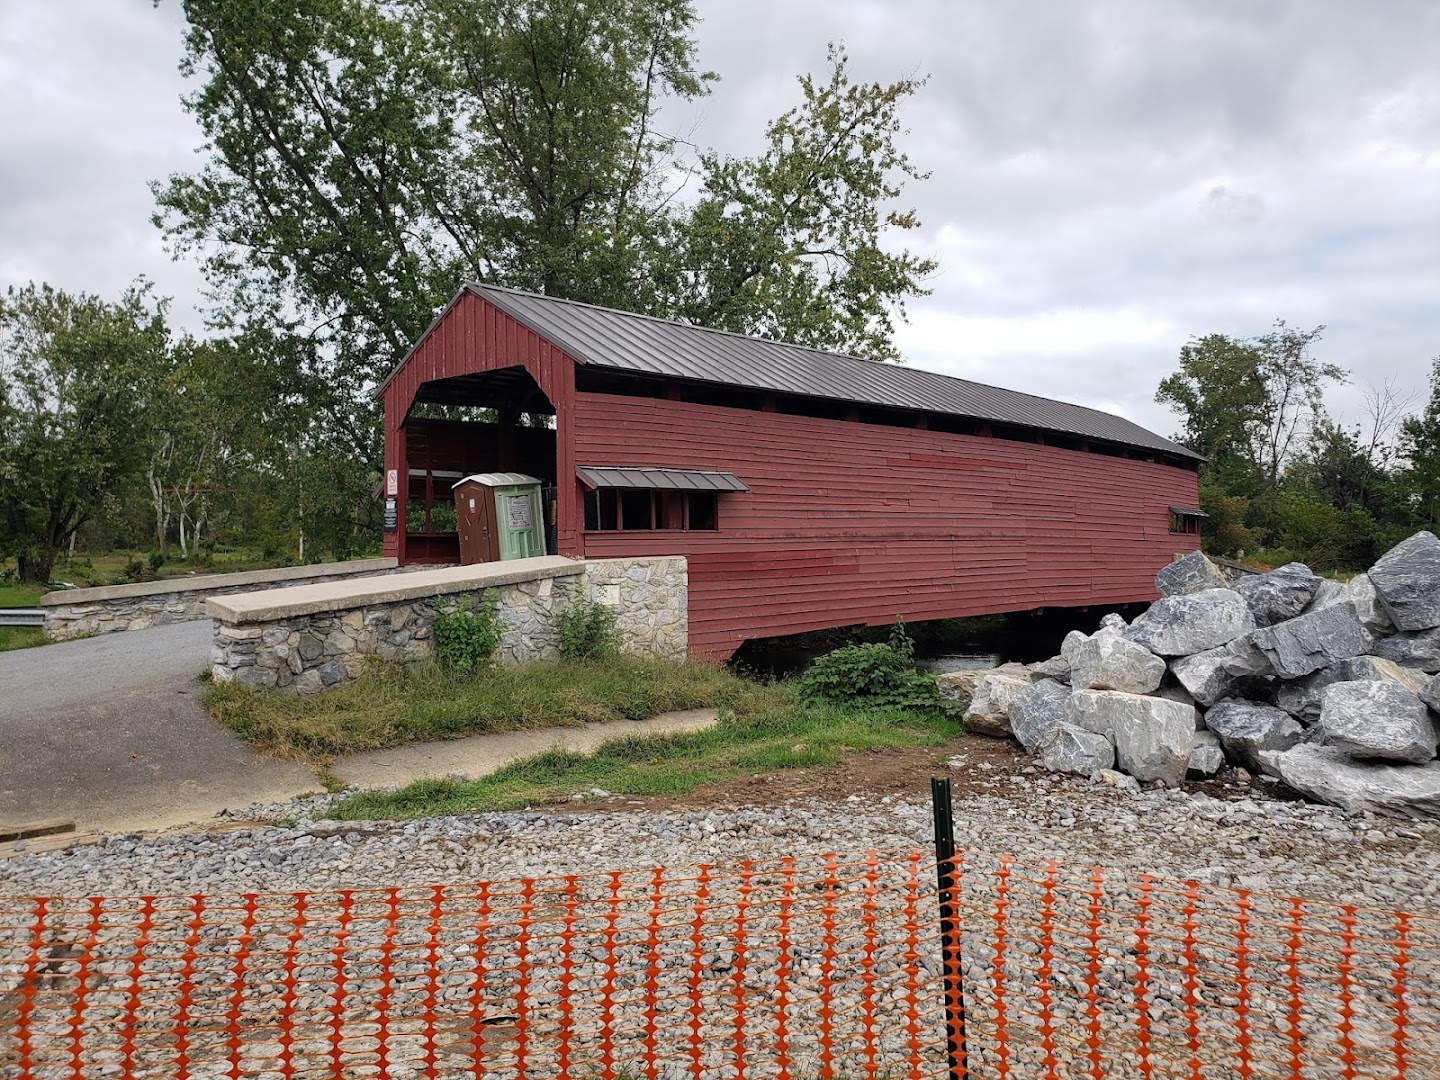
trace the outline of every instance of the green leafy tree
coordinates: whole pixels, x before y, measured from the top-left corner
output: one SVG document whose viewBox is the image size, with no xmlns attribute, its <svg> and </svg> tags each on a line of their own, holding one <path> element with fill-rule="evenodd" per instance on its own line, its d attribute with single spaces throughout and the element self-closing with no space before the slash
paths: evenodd
<svg viewBox="0 0 1440 1080">
<path fill-rule="evenodd" d="M 466 271 L 499 282 L 572 299 L 631 307 L 645 294 L 648 269 L 665 216 L 666 184 L 677 143 L 654 125 L 661 100 L 702 97 L 713 74 L 696 72 L 692 35 L 697 19 L 687 0 L 416 0 L 410 5 L 433 61 L 446 80 L 442 89 L 456 109 L 457 136 L 453 149 L 469 200 L 456 208 L 464 224 L 457 252 Z"/>
<path fill-rule="evenodd" d="M 1264 425 L 1270 397 L 1262 374 L 1260 355 L 1252 344 L 1220 334 L 1211 334 L 1187 342 L 1180 350 L 1179 371 L 1160 381 L 1155 401 L 1169 406 L 1181 416 L 1183 426 L 1177 440 L 1209 459 L 1211 473 L 1225 475 L 1230 482 L 1225 486 L 1235 487 L 1252 478 L 1256 469 L 1256 434 Z"/>
<path fill-rule="evenodd" d="M 821 82 L 806 74 L 799 81 L 804 103 L 773 120 L 766 132 L 766 149 L 754 158 L 723 158 L 710 152 L 701 156 L 704 189 L 691 215 L 677 226 L 675 240 L 657 266 L 662 291 L 671 293 L 660 312 L 702 325 L 766 336 L 879 360 L 899 359 L 893 343 L 894 316 L 904 316 L 904 297 L 929 292 L 922 284 L 937 264 L 905 250 L 890 252 L 885 238 L 919 228 L 915 212 L 892 207 L 907 179 L 925 179 L 896 143 L 903 133 L 898 110 L 924 83 L 909 77 L 889 84 L 852 82 L 845 51 L 831 45 L 828 77 Z"/>
<path fill-rule="evenodd" d="M 168 362 L 169 339 L 163 302 L 153 298 L 148 284 L 138 283 L 113 304 L 89 295 L 71 295 L 44 285 L 9 290 L 0 305 L 0 552 L 16 558 L 21 581 L 48 581 L 57 556 L 82 526 L 111 503 L 117 492 L 136 479 L 146 461 L 155 394 Z"/>
<path fill-rule="evenodd" d="M 1180 413 L 1184 425 L 1179 440 L 1210 459 L 1214 474 L 1230 489 L 1273 490 L 1284 470 L 1324 416 L 1323 394 L 1326 383 L 1345 381 L 1343 368 L 1315 360 L 1309 353 L 1325 328 L 1300 331 L 1291 329 L 1281 319 L 1270 333 L 1246 341 L 1214 333 L 1191 341 L 1181 348 L 1180 370 L 1161 381 L 1155 399 Z"/>
<path fill-rule="evenodd" d="M 1404 461 L 1404 468 L 1398 480 L 1402 498 L 1415 523 L 1433 531 L 1440 522 L 1440 356 L 1432 361 L 1430 380 L 1431 392 L 1427 403 L 1421 414 L 1405 419 L 1401 425 L 1400 452 Z"/>
<path fill-rule="evenodd" d="M 893 320 L 935 264 L 890 247 L 887 237 L 918 227 L 914 213 L 891 208 L 906 180 L 921 177 L 897 145 L 900 107 L 921 83 L 853 84 L 843 52 L 833 50 L 826 80 L 801 79 L 803 104 L 769 126 L 766 150 L 754 159 L 676 158 L 678 143 L 654 124 L 662 100 L 699 97 L 713 76 L 694 67 L 694 10 L 689 0 L 314 0 L 183 0 L 189 26 L 183 71 L 200 85 L 184 102 L 208 139 L 206 167 L 156 185 L 157 216 L 176 251 L 203 251 L 221 313 L 239 323 L 259 318 L 315 341 L 314 360 L 332 380 L 356 388 L 345 423 L 373 426 L 374 411 L 360 394 L 400 358 L 462 278 L 468 277 L 882 358 L 893 358 Z M 698 172 L 704 186 L 694 207 L 676 199 L 687 177 Z"/>
</svg>

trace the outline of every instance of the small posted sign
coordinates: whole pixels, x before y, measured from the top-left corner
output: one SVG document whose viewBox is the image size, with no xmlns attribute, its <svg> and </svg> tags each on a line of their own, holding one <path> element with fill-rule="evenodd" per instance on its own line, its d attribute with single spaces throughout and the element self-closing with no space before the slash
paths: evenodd
<svg viewBox="0 0 1440 1080">
<path fill-rule="evenodd" d="M 529 496 L 515 496 L 507 499 L 507 514 L 509 529 L 514 530 L 526 530 L 532 526 L 531 501 Z"/>
<path fill-rule="evenodd" d="M 398 525 L 398 499 L 393 496 L 386 496 L 383 513 L 383 528 L 385 532 L 396 532 Z"/>
</svg>

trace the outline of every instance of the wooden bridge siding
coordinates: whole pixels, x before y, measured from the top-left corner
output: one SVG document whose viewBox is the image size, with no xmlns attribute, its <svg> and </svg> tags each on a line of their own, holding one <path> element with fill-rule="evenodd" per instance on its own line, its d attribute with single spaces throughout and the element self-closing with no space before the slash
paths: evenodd
<svg viewBox="0 0 1440 1080">
<path fill-rule="evenodd" d="M 560 349 L 471 292 L 462 292 L 405 360 L 383 392 L 385 420 L 385 469 L 399 469 L 402 477 L 406 474 L 405 422 L 422 384 L 455 376 L 517 366 L 525 366 L 557 411 L 556 467 L 559 477 L 575 477 L 575 461 L 565 428 L 574 392 L 573 360 Z M 558 491 L 558 554 L 574 556 L 580 554 L 580 508 L 575 484 L 560 483 Z M 404 560 L 405 506 L 401 499 L 397 533 L 385 535 L 384 553 Z"/>
<path fill-rule="evenodd" d="M 1197 474 L 1167 465 L 1007 440 L 648 399 L 576 393 L 572 416 L 575 462 L 586 465 L 641 465 L 732 470 L 750 486 L 750 493 L 721 496 L 720 531 L 713 533 L 584 533 L 584 553 L 592 557 L 683 552 L 690 558 L 690 644 L 694 652 L 728 656 L 745 638 L 793 633 L 837 625 L 927 619 L 1042 607 L 1153 600 L 1153 576 L 1175 553 L 1196 547 L 1194 538 L 1169 533 L 1169 504 L 1196 505 Z"/>
</svg>

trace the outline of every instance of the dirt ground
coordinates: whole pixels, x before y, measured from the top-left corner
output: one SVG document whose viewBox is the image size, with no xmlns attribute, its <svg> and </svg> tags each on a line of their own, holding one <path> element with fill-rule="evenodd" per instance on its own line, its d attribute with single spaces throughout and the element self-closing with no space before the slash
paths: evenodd
<svg viewBox="0 0 1440 1080">
<path fill-rule="evenodd" d="M 949 777 L 956 801 L 975 795 L 997 795 L 996 780 L 1017 774 L 1044 775 L 1023 748 L 1011 740 L 966 734 L 939 747 L 889 748 L 851 754 L 832 767 L 779 770 L 704 786 L 677 798 L 613 796 L 580 804 L 566 803 L 567 811 L 609 812 L 617 809 L 696 810 L 775 806 L 802 800 L 842 803 L 854 794 L 870 798 L 889 796 L 928 801 L 931 777 Z M 1254 781 L 1238 782 L 1228 768 L 1217 778 L 1201 782 L 1186 781 L 1185 789 L 1221 799 L 1236 799 L 1260 793 L 1271 799 L 1298 799 L 1281 786 Z"/>
</svg>

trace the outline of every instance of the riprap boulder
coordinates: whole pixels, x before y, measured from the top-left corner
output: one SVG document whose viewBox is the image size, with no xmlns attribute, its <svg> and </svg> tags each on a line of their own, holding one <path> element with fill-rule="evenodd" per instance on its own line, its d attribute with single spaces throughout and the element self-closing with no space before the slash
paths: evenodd
<svg viewBox="0 0 1440 1080">
<path fill-rule="evenodd" d="M 1155 602 L 1126 629 L 1125 637 L 1160 656 L 1188 656 L 1221 646 L 1256 628 L 1254 619 L 1244 598 L 1232 589 L 1209 589 L 1195 593 L 1165 597 Z"/>
<path fill-rule="evenodd" d="M 1261 752 L 1287 750 L 1301 741 L 1303 729 L 1297 721 L 1284 711 L 1274 707 L 1244 700 L 1224 700 L 1209 708 L 1205 715 L 1205 726 L 1217 736 L 1230 760 L 1255 772 L 1262 771 Z"/>
<path fill-rule="evenodd" d="M 1165 597 L 1195 593 L 1209 589 L 1222 589 L 1228 587 L 1228 580 L 1222 571 L 1202 551 L 1193 551 L 1173 561 L 1158 573 L 1155 580 L 1156 589 Z"/>
<path fill-rule="evenodd" d="M 1386 552 L 1368 572 L 1368 578 L 1395 627 L 1402 631 L 1418 631 L 1440 626 L 1440 540 L 1427 530 L 1415 534 Z"/>
<path fill-rule="evenodd" d="M 1304 563 L 1294 562 L 1262 574 L 1243 575 L 1230 587 L 1245 598 L 1258 627 L 1265 627 L 1294 617 L 1302 613 L 1314 598 L 1321 581 Z"/>
<path fill-rule="evenodd" d="M 1320 722 L 1328 743 L 1356 759 L 1423 763 L 1435 759 L 1437 736 L 1426 705 L 1416 694 L 1395 682 L 1380 680 L 1357 680 L 1332 683 L 1323 692 Z"/>
<path fill-rule="evenodd" d="M 1248 639 L 1267 658 L 1274 673 L 1282 679 L 1295 679 L 1348 658 L 1367 652 L 1374 643 L 1373 635 L 1362 625 L 1354 605 L 1347 600 L 1314 610 L 1279 624 L 1254 631 Z"/>
</svg>

